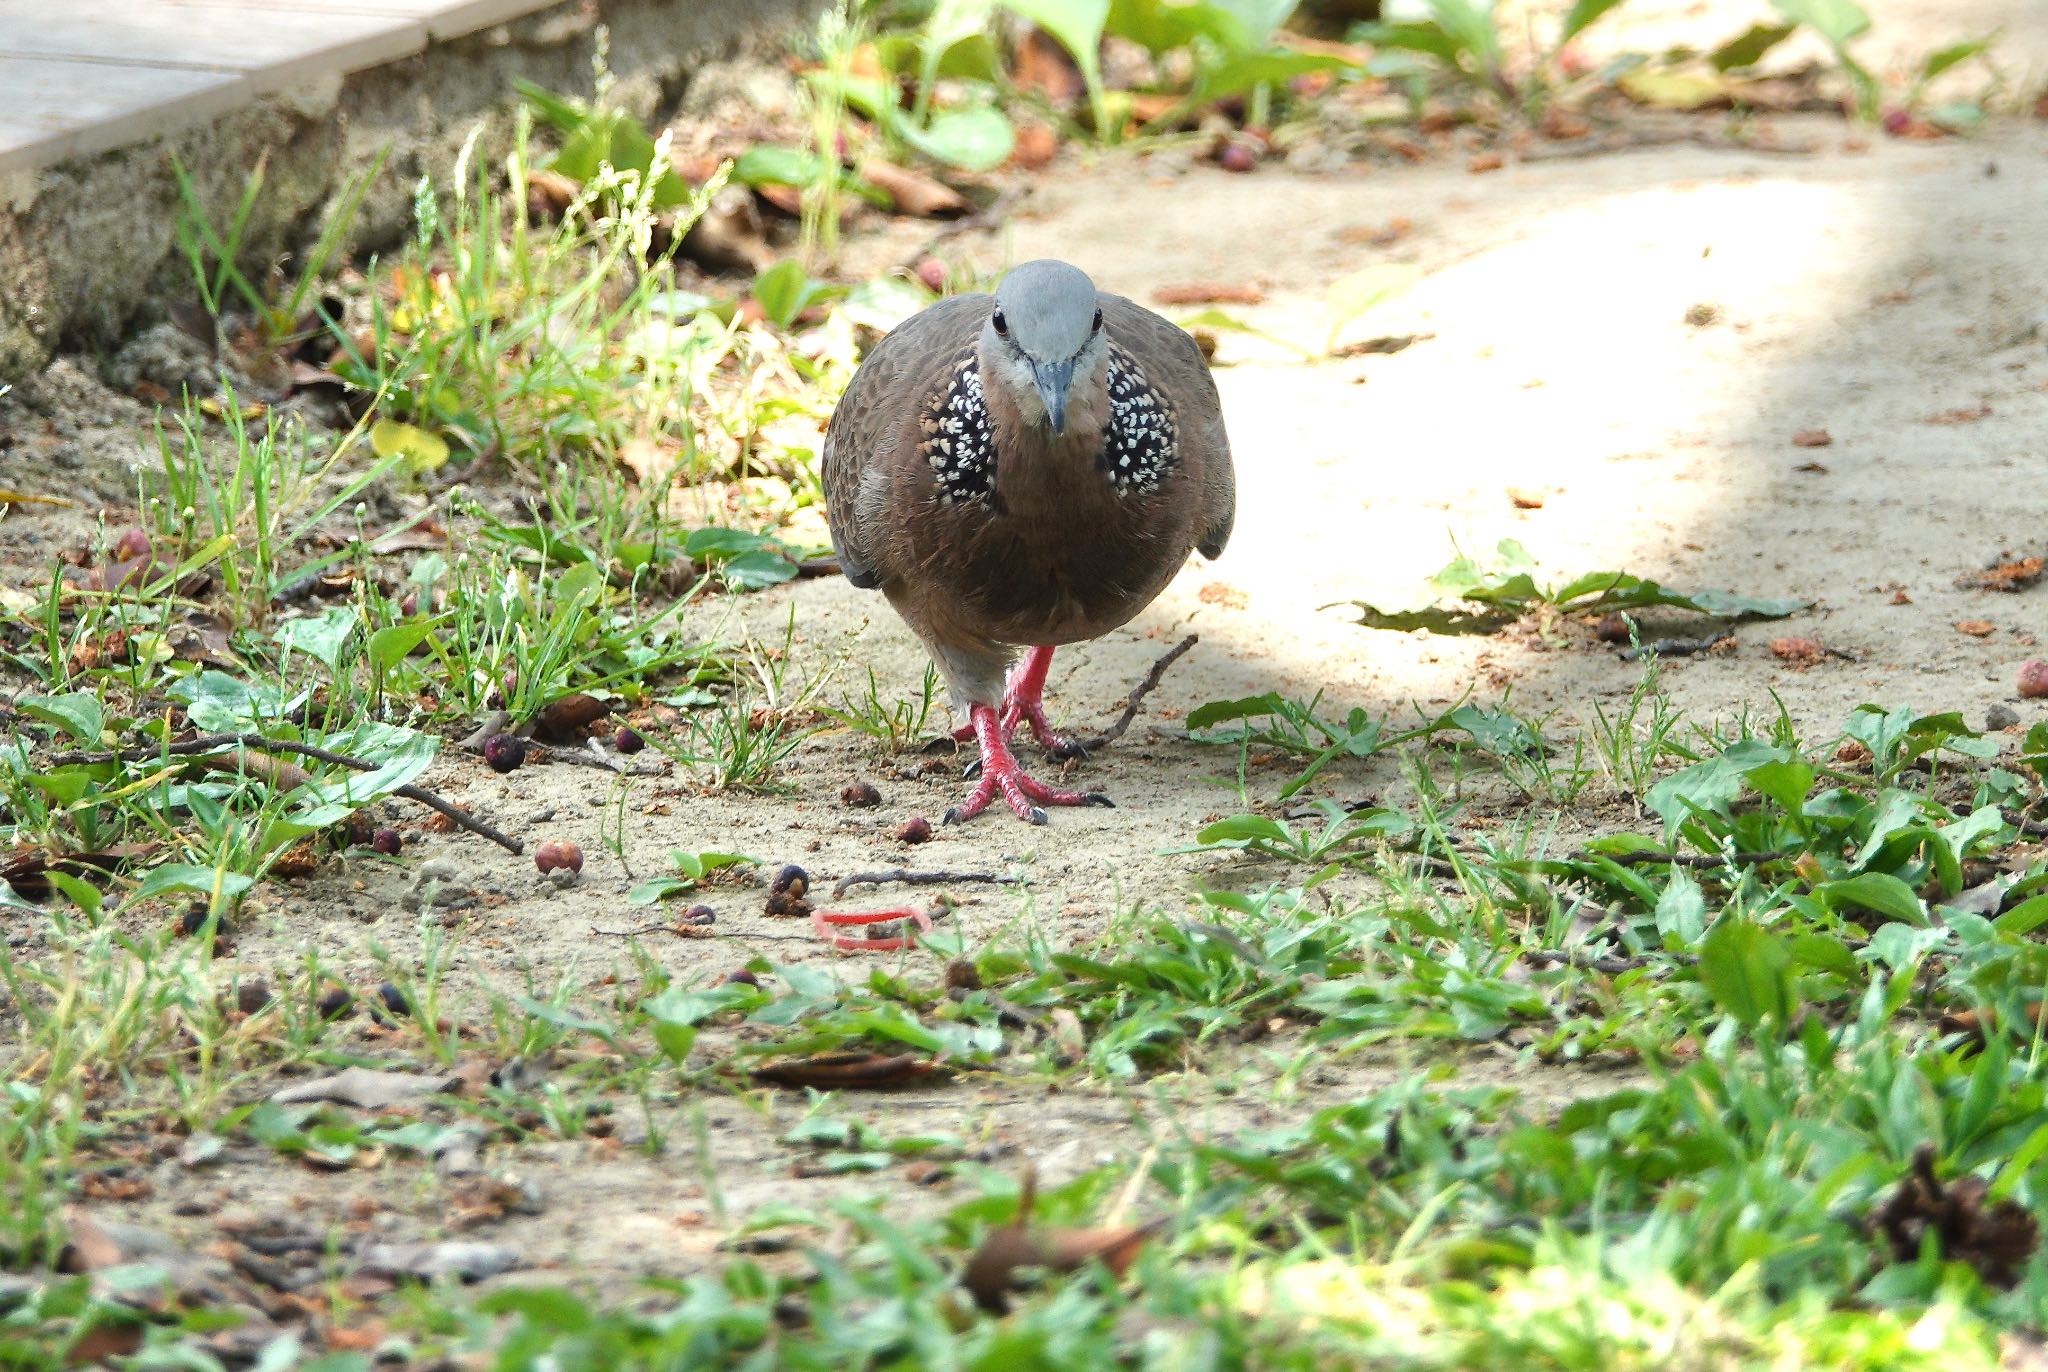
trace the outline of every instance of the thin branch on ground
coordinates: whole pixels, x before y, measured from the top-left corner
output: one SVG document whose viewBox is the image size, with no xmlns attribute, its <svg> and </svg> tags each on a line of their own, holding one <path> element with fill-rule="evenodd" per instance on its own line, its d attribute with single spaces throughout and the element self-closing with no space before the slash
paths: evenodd
<svg viewBox="0 0 2048 1372">
<path fill-rule="evenodd" d="M 1734 642 L 1735 636 L 1732 630 L 1723 630 L 1711 636 L 1694 638 L 1663 638 L 1623 650 L 1619 655 L 1621 660 L 1632 661 L 1646 653 L 1661 658 L 1686 657 L 1715 651 L 1721 644 Z"/>
<path fill-rule="evenodd" d="M 287 753 L 362 772 L 376 771 L 380 765 L 294 740 L 275 739 L 258 734 L 218 734 L 167 744 L 149 744 L 108 752 L 75 752 L 55 754 L 48 760 L 51 766 L 141 761 L 166 756 L 201 756 L 234 746 L 255 753 Z M 429 807 L 458 826 L 487 839 L 516 854 L 524 852 L 524 845 L 431 791 L 410 783 L 396 787 L 392 793 Z"/>
<path fill-rule="evenodd" d="M 850 874 L 836 882 L 832 889 L 833 898 L 843 897 L 854 886 L 894 883 L 915 886 L 967 883 L 1019 884 L 1020 879 L 1013 876 L 979 872 L 934 871 L 919 872 L 899 867 L 885 870 Z"/>
<path fill-rule="evenodd" d="M 1120 739 L 1132 724 L 1146 696 L 1158 687 L 1166 671 L 1199 642 L 1198 635 L 1189 634 L 1155 662 L 1145 677 L 1131 693 L 1122 714 L 1101 734 L 1080 742 L 1079 747 L 1085 752 L 1093 752 Z"/>
</svg>

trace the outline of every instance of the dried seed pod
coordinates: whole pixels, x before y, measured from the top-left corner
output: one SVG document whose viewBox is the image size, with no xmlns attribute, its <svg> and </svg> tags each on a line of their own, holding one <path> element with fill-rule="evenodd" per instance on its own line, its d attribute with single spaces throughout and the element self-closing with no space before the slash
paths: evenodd
<svg viewBox="0 0 2048 1372">
<path fill-rule="evenodd" d="M 566 840 L 548 840 L 538 845 L 534 854 L 534 861 L 539 872 L 544 875 L 560 870 L 579 874 L 583 865 L 583 856 L 579 846 Z"/>
<path fill-rule="evenodd" d="M 843 787 L 840 796 L 841 804 L 849 808 L 872 808 L 881 804 L 882 796 L 878 789 L 870 782 L 863 780 L 856 780 Z"/>
<path fill-rule="evenodd" d="M 930 840 L 933 836 L 933 829 L 929 820 L 921 816 L 914 816 L 906 821 L 895 830 L 894 836 L 901 842 L 908 844 L 921 844 Z"/>
</svg>

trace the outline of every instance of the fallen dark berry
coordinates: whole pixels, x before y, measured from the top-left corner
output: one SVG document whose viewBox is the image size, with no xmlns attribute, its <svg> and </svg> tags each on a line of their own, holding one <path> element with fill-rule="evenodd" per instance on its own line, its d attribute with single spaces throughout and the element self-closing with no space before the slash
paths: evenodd
<svg viewBox="0 0 2048 1372">
<path fill-rule="evenodd" d="M 918 280 L 927 290 L 937 293 L 944 290 L 947 274 L 945 265 L 934 257 L 925 257 L 917 262 L 913 270 Z"/>
<path fill-rule="evenodd" d="M 339 987 L 331 987 L 320 996 L 315 1004 L 320 1018 L 330 1020 L 347 1014 L 354 1008 L 355 998 L 347 989 Z"/>
<path fill-rule="evenodd" d="M 151 539 L 145 531 L 139 528 L 130 528 L 121 534 L 110 551 L 110 560 L 118 562 L 149 557 L 152 551 Z"/>
<path fill-rule="evenodd" d="M 624 755 L 636 754 L 645 748 L 645 741 L 639 733 L 629 727 L 622 725 L 615 730 L 614 745 L 617 751 Z"/>
<path fill-rule="evenodd" d="M 205 927 L 209 914 L 207 907 L 202 904 L 195 904 L 187 909 L 181 917 L 179 924 L 179 934 L 187 937 L 196 935 Z M 227 922 L 223 919 L 217 927 L 217 932 L 225 932 Z"/>
<path fill-rule="evenodd" d="M 236 1007 L 245 1014 L 254 1015 L 270 1004 L 274 998 L 267 981 L 257 978 L 239 984 L 236 989 Z"/>
<path fill-rule="evenodd" d="M 564 840 L 550 840 L 542 843 L 535 850 L 534 858 L 537 869 L 544 875 L 557 870 L 565 870 L 579 874 L 583 864 L 583 856 L 579 847 L 574 843 Z"/>
<path fill-rule="evenodd" d="M 771 894 L 787 894 L 794 898 L 801 898 L 808 892 L 808 873 L 801 867 L 794 864 L 788 864 L 779 869 L 770 886 Z"/>
<path fill-rule="evenodd" d="M 377 989 L 377 995 L 384 1011 L 396 1016 L 410 1016 L 413 1012 L 412 1003 L 404 991 L 393 983 L 384 982 Z M 390 1022 L 385 1014 L 373 1007 L 373 1014 L 385 1022 Z"/>
<path fill-rule="evenodd" d="M 374 851 L 386 855 L 398 855 L 403 845 L 402 837 L 395 829 L 381 828 L 374 833 L 370 845 Z"/>
<path fill-rule="evenodd" d="M 873 784 L 864 780 L 856 780 L 843 787 L 839 797 L 842 805 L 852 808 L 872 808 L 881 804 L 883 796 Z"/>
<path fill-rule="evenodd" d="M 527 746 L 524 740 L 515 735 L 501 733 L 488 737 L 483 746 L 483 754 L 488 764 L 496 771 L 502 774 L 515 770 L 524 763 L 527 752 Z"/>
<path fill-rule="evenodd" d="M 895 836 L 899 841 L 909 844 L 921 844 L 930 840 L 933 836 L 933 829 L 929 820 L 921 816 L 915 816 L 905 821 L 895 832 Z"/>
<path fill-rule="evenodd" d="M 1216 154 L 1216 161 L 1225 171 L 1233 173 L 1248 173 L 1255 169 L 1258 161 L 1257 154 L 1245 143 L 1233 141 L 1224 144 Z"/>
<path fill-rule="evenodd" d="M 686 908 L 681 917 L 681 922 L 694 925 L 708 925 L 716 922 L 716 912 L 708 905 L 698 904 Z"/>
<path fill-rule="evenodd" d="M 977 966 L 973 961 L 963 958 L 950 961 L 944 970 L 944 983 L 949 990 L 971 991 L 981 989 L 983 984 Z"/>
<path fill-rule="evenodd" d="M 1630 633 L 1630 622 L 1628 617 L 1618 612 L 1609 612 L 1596 621 L 1594 628 L 1594 635 L 1600 642 L 1615 643 L 1624 643 L 1629 641 Z"/>
<path fill-rule="evenodd" d="M 721 984 L 742 984 L 759 988 L 760 982 L 756 974 L 749 970 L 742 968 L 726 974 L 721 980 Z"/>
</svg>

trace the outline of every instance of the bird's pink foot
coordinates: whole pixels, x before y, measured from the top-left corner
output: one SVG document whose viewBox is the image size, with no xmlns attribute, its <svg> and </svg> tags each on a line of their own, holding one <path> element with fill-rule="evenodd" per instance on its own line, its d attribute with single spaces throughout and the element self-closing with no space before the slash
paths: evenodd
<svg viewBox="0 0 2048 1372">
<path fill-rule="evenodd" d="M 1034 647 L 1029 650 L 1010 676 L 1000 710 L 999 721 L 1004 737 L 1011 739 L 1020 723 L 1028 724 L 1034 739 L 1051 759 L 1064 760 L 1088 756 L 1086 747 L 1072 737 L 1059 733 L 1049 721 L 1043 703 L 1043 690 L 1053 651 L 1052 647 Z M 976 727 L 971 721 L 953 730 L 950 736 L 955 745 L 976 739 Z"/>
<path fill-rule="evenodd" d="M 984 703 L 970 706 L 970 722 L 981 748 L 980 776 L 975 788 L 964 801 L 948 810 L 944 818 L 947 823 L 963 822 L 983 812 L 999 792 L 1017 817 L 1033 824 L 1046 824 L 1047 817 L 1041 805 L 1092 806 L 1113 807 L 1108 797 L 1099 793 L 1075 791 L 1052 787 L 1033 779 L 1022 770 L 1008 744 L 1008 731 L 994 709 Z"/>
</svg>

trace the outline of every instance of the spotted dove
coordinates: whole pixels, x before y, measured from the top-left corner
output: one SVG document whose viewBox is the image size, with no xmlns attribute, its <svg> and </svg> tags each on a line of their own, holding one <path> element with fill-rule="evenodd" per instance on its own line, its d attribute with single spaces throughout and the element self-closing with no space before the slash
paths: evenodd
<svg viewBox="0 0 2048 1372">
<path fill-rule="evenodd" d="M 1106 796 L 1053 788 L 1023 773 L 1009 743 L 1020 721 L 1055 758 L 1077 755 L 1077 745 L 1052 731 L 1041 695 L 1055 645 L 1091 640 L 1131 620 L 1155 598 L 1195 548 L 1214 559 L 1228 541 L 1235 513 L 1234 474 L 1216 388 L 1190 335 L 1126 298 L 1099 292 L 1083 271 L 1046 259 L 1013 268 L 994 293 L 953 296 L 929 307 L 886 336 L 862 362 L 829 424 L 822 456 L 828 520 L 842 569 L 856 587 L 879 588 L 928 648 L 948 686 L 952 709 L 968 721 L 954 737 L 980 745 L 980 776 L 972 792 L 945 817 L 960 822 L 981 812 L 998 792 L 1020 818 L 1042 825 L 1045 805 L 1109 805 Z"/>
</svg>

